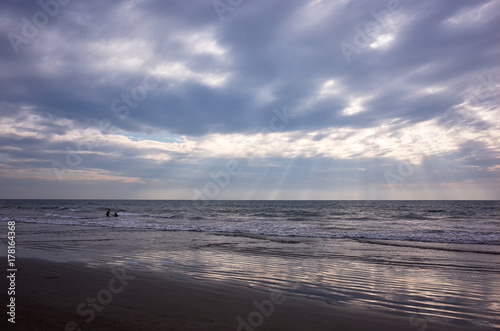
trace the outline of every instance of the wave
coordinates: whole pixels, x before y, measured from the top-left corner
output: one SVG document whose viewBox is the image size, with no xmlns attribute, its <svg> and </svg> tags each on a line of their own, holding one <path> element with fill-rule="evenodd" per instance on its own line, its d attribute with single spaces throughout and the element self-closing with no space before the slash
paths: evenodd
<svg viewBox="0 0 500 331">
<path fill-rule="evenodd" d="M 299 237 L 333 239 L 374 240 L 386 240 L 412 242 L 488 245 L 500 245 L 500 233 L 484 231 L 462 231 L 434 229 L 409 232 L 406 228 L 398 231 L 381 229 L 376 231 L 365 229 L 336 229 L 297 225 L 278 222 L 264 222 L 244 220 L 229 223 L 225 220 L 208 220 L 199 216 L 192 216 L 186 219 L 177 219 L 175 223 L 166 223 L 157 219 L 149 220 L 133 218 L 87 218 L 67 217 L 61 218 L 56 214 L 50 214 L 50 218 L 39 219 L 31 218 L 17 220 L 20 222 L 29 223 L 63 225 L 118 228 L 137 229 L 147 229 L 165 231 L 188 231 L 218 233 L 225 233 L 235 235 L 257 235 L 273 237 Z"/>
<path fill-rule="evenodd" d="M 398 215 L 394 216 L 394 218 L 401 219 L 406 219 L 413 220 L 411 219 L 418 220 L 430 220 L 434 218 L 427 217 L 422 215 L 420 215 L 413 213 L 407 213 L 409 214 L 402 215 Z"/>
<path fill-rule="evenodd" d="M 348 220 L 370 220 L 374 218 L 370 218 L 368 217 L 365 216 L 361 217 L 346 217 L 341 219 Z"/>
<path fill-rule="evenodd" d="M 69 215 L 64 215 L 52 213 L 46 213 L 45 216 L 50 217 L 54 217 L 67 218 L 80 219 L 80 217 Z"/>
<path fill-rule="evenodd" d="M 441 250 L 445 251 L 456 252 L 472 253 L 487 254 L 500 255 L 500 250 L 493 251 L 495 250 L 480 250 L 472 248 L 464 249 L 455 246 L 451 247 L 449 246 L 443 247 L 445 246 L 429 245 L 422 245 L 417 242 L 400 242 L 389 240 L 384 241 L 378 240 L 359 240 L 360 242 L 372 244 L 381 245 L 401 247 L 415 248 L 424 249 Z M 434 244 L 440 244 L 439 242 Z"/>
</svg>

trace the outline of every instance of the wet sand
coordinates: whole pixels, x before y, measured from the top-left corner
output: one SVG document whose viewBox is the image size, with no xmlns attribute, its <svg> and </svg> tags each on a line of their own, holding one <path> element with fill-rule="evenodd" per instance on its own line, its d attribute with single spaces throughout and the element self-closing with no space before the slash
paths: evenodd
<svg viewBox="0 0 500 331">
<path fill-rule="evenodd" d="M 16 325 L 9 324 L 4 314 L 1 330 L 196 330 L 385 330 L 473 330 L 468 328 L 425 320 L 416 316 L 395 316 L 388 314 L 333 306 L 323 302 L 295 295 L 293 287 L 270 291 L 262 291 L 249 288 L 244 282 L 237 284 L 214 280 L 200 281 L 179 273 L 133 269 L 126 269 L 106 267 L 90 267 L 82 263 L 69 262 L 59 263 L 38 259 L 21 258 L 17 261 L 18 271 L 16 277 Z M 2 302 L 7 302 L 6 291 L 2 291 Z"/>
</svg>

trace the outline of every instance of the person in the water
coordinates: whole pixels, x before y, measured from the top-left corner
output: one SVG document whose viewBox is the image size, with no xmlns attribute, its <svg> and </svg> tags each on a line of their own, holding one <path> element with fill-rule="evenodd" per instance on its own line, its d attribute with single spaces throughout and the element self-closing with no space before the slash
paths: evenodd
<svg viewBox="0 0 500 331">
<path fill-rule="evenodd" d="M 114 216 L 117 217 L 118 217 L 118 215 L 115 211 Z"/>
<path fill-rule="evenodd" d="M 110 217 L 111 212 L 109 208 L 106 214 L 107 217 Z"/>
</svg>

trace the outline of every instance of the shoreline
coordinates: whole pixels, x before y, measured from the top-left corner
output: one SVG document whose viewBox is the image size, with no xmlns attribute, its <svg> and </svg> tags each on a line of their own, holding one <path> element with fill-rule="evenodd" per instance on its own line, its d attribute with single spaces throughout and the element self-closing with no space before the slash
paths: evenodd
<svg viewBox="0 0 500 331">
<path fill-rule="evenodd" d="M 54 262 L 46 260 L 19 257 L 16 288 L 16 323 L 14 329 L 5 316 L 2 325 L 10 324 L 8 329 L 25 330 L 110 330 L 319 330 L 419 330 L 425 325 L 427 330 L 485 330 L 489 328 L 474 326 L 466 327 L 426 320 L 417 316 L 401 316 L 352 308 L 339 307 L 294 294 L 293 287 L 270 291 L 251 289 L 243 283 L 237 285 L 215 280 L 203 281 L 194 279 L 176 272 L 133 269 L 90 267 L 80 262 Z"/>
</svg>

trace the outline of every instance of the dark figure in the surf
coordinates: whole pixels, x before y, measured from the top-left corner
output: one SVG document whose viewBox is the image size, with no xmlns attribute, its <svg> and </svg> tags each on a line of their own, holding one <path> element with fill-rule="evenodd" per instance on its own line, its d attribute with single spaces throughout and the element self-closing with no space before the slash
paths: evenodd
<svg viewBox="0 0 500 331">
<path fill-rule="evenodd" d="M 111 212 L 110 212 L 109 208 L 106 214 L 107 217 L 110 217 Z"/>
<path fill-rule="evenodd" d="M 115 211 L 114 216 L 117 217 L 118 217 L 118 215 Z"/>
</svg>

